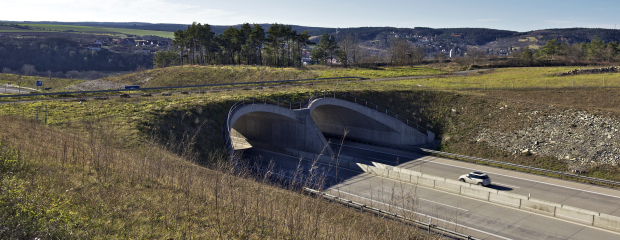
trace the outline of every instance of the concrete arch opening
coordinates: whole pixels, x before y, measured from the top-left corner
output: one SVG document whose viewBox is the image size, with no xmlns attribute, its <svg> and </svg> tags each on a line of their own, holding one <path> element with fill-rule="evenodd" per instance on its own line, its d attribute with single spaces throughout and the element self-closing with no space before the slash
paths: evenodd
<svg viewBox="0 0 620 240">
<path fill-rule="evenodd" d="M 324 137 L 342 137 L 347 130 L 346 140 L 358 140 L 395 146 L 412 146 L 430 143 L 434 141 L 434 134 L 429 131 L 421 131 L 391 116 L 377 110 L 354 102 L 333 98 L 316 99 L 299 109 L 291 109 L 269 104 L 265 100 L 263 104 L 254 102 L 237 107 L 232 113 L 228 120 L 230 139 L 235 150 L 254 148 L 298 156 L 313 158 L 321 156 L 329 157 L 333 156 L 334 152 Z"/>
<path fill-rule="evenodd" d="M 229 123 L 231 127 L 230 132 L 231 141 L 235 150 L 241 150 L 251 148 L 257 148 L 277 152 L 296 155 L 323 155 L 330 156 L 333 154 L 322 134 L 318 131 L 318 127 L 307 114 L 273 105 L 261 104 L 253 104 L 241 107 L 232 115 Z"/>
<path fill-rule="evenodd" d="M 407 146 L 425 144 L 434 141 L 434 135 L 432 132 L 424 133 L 390 116 L 371 108 L 352 102 L 334 98 L 321 98 L 310 103 L 308 109 L 312 118 L 319 128 L 320 132 L 327 137 L 342 137 L 347 130 L 346 139 L 351 139 L 393 145 Z"/>
</svg>

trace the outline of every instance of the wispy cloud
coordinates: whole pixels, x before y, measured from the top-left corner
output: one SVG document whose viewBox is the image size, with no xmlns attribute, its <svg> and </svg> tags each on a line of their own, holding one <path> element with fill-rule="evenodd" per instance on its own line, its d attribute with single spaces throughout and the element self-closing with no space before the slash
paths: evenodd
<svg viewBox="0 0 620 240">
<path fill-rule="evenodd" d="M 2 18 L 8 20 L 20 20 L 41 21 L 45 20 L 64 21 L 105 21 L 124 22 L 129 21 L 152 22 L 171 22 L 170 19 L 174 19 L 173 22 L 178 23 L 190 23 L 194 21 L 202 22 L 217 23 L 220 19 L 236 18 L 242 16 L 237 16 L 232 12 L 200 6 L 164 0 L 108 0 L 102 1 L 80 0 L 58 0 L 54 1 L 38 0 L 3 0 L 3 14 Z"/>
<path fill-rule="evenodd" d="M 488 18 L 486 19 L 476 19 L 476 21 L 481 22 L 488 22 L 503 21 L 500 19 Z"/>
</svg>

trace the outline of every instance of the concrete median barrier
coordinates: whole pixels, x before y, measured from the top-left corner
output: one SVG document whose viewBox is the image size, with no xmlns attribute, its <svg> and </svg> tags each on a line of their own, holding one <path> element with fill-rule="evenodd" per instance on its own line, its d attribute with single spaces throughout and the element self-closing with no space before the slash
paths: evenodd
<svg viewBox="0 0 620 240">
<path fill-rule="evenodd" d="M 377 167 L 382 169 L 393 170 L 394 167 L 393 166 L 380 163 L 375 162 L 371 162 L 369 165 Z"/>
<path fill-rule="evenodd" d="M 566 220 L 577 223 L 584 224 L 614 231 L 620 232 L 620 217 L 613 216 L 551 202 L 542 200 L 529 198 L 525 196 L 465 183 L 455 180 L 438 177 L 406 169 L 379 164 L 375 166 L 342 159 L 337 163 L 342 167 L 365 172 L 387 178 L 414 184 L 477 199 L 491 202 L 510 207 L 517 208 Z M 336 164 L 336 161 L 326 156 L 318 157 L 320 162 Z"/>
<path fill-rule="evenodd" d="M 388 170 L 378 168 L 373 166 L 369 166 L 368 165 L 367 170 L 368 173 L 377 175 L 382 176 L 382 173 Z"/>
<path fill-rule="evenodd" d="M 365 172 L 368 172 L 368 165 L 367 165 L 360 163 L 353 162 L 349 162 L 347 168 L 353 170 Z"/>
<path fill-rule="evenodd" d="M 593 226 L 618 232 L 620 232 L 620 217 L 614 216 L 613 216 L 606 214 L 600 213 L 599 216 L 595 215 L 594 217 Z"/>
<path fill-rule="evenodd" d="M 464 196 L 470 197 L 482 200 L 489 201 L 490 194 L 493 192 L 493 193 L 497 194 L 497 190 L 490 189 L 473 185 L 469 187 L 461 187 L 461 191 L 460 194 Z M 491 190 L 493 191 L 488 191 Z"/>
<path fill-rule="evenodd" d="M 399 180 L 409 183 L 411 182 L 411 177 L 413 177 L 409 174 L 404 173 L 400 172 L 394 172 L 397 173 L 399 176 Z"/>
<path fill-rule="evenodd" d="M 502 192 L 494 193 L 490 192 L 489 195 L 489 201 L 492 202 L 512 207 L 519 208 L 523 197 L 515 194 L 499 194 Z"/>
<path fill-rule="evenodd" d="M 435 181 L 435 185 L 434 188 L 437 189 L 449 192 L 456 193 L 460 193 L 461 189 L 461 186 L 462 185 L 449 182 L 441 181 Z"/>
<path fill-rule="evenodd" d="M 577 222 L 589 225 L 593 225 L 595 215 L 598 217 L 599 213 L 582 209 L 572 207 L 568 206 L 564 206 L 560 207 L 556 207 L 555 212 L 555 217 L 563 219 Z"/>
<path fill-rule="evenodd" d="M 422 174 L 421 178 L 429 179 L 437 181 L 445 182 L 445 178 L 438 177 L 431 175 L 426 174 Z"/>
<path fill-rule="evenodd" d="M 538 213 L 552 216 L 556 216 L 555 215 L 556 208 L 559 208 L 563 205 L 556 203 L 554 203 L 546 201 L 531 198 L 529 199 L 522 199 L 521 202 L 520 208 L 524 210 L 526 210 Z"/>
<path fill-rule="evenodd" d="M 416 184 L 420 185 L 421 186 L 429 187 L 434 188 L 435 184 L 435 180 L 421 177 L 418 177 L 416 182 L 415 183 Z M 412 183 L 414 183 L 414 182 L 412 180 Z"/>
<path fill-rule="evenodd" d="M 422 175 L 422 173 L 415 171 L 414 171 L 407 169 L 399 168 L 401 173 L 409 174 L 409 175 L 417 177 L 421 177 Z"/>
</svg>

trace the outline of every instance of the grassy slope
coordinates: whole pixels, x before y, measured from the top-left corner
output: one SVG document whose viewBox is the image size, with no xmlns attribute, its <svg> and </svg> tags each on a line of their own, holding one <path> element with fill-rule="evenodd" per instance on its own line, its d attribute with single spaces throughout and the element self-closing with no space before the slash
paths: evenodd
<svg viewBox="0 0 620 240">
<path fill-rule="evenodd" d="M 135 29 L 113 28 L 98 27 L 82 26 L 64 25 L 44 24 L 18 24 L 24 26 L 28 26 L 38 28 L 50 29 L 53 31 L 63 32 L 64 31 L 71 31 L 87 33 L 104 34 L 118 34 L 133 35 L 144 36 L 148 35 L 157 36 L 168 38 L 173 38 L 174 34 L 171 32 L 160 31 L 142 30 Z M 21 30 L 17 29 L 15 30 L 0 30 L 0 32 L 46 32 L 48 31 L 34 30 Z"/>
<path fill-rule="evenodd" d="M 255 181 L 229 172 L 227 165 L 215 165 L 223 157 L 217 153 L 221 146 L 221 126 L 224 115 L 231 103 L 243 95 L 221 93 L 198 96 L 142 99 L 138 101 L 119 99 L 81 104 L 61 101 L 47 102 L 50 112 L 50 128 L 12 117 L 0 117 L 0 169 L 2 174 L 0 196 L 0 225 L 8 229 L 0 232 L 1 238 L 31 238 L 46 235 L 52 238 L 155 238 L 159 239 L 196 237 L 204 239 L 221 238 L 302 238 L 375 239 L 379 238 L 418 239 L 426 238 L 413 228 L 359 213 L 312 198 Z M 192 154 L 175 155 L 171 152 L 183 153 L 184 145 L 178 144 L 191 128 L 201 129 L 197 143 L 204 144 L 198 151 L 210 152 L 201 159 Z M 31 109 L 43 103 L 28 103 L 20 105 Z M 165 133 L 172 133 L 168 139 L 157 138 Z M 293 93 L 289 99 L 298 95 Z"/>
<path fill-rule="evenodd" d="M 442 139 L 442 149 L 446 151 L 557 170 L 566 170 L 566 163 L 546 156 L 519 154 L 514 155 L 471 141 L 472 137 L 483 127 L 509 131 L 528 125 L 528 120 L 518 117 L 520 112 L 538 110 L 551 114 L 568 109 L 605 112 L 615 112 L 615 102 L 604 96 L 617 96 L 619 89 L 555 89 L 549 92 L 543 89 L 430 91 L 418 86 L 415 79 L 390 82 L 352 83 L 338 84 L 329 82 L 318 85 L 231 92 L 227 91 L 198 95 L 93 101 L 83 103 L 60 101 L 12 105 L 13 114 L 21 108 L 32 117 L 36 107 L 46 104 L 50 110 L 50 129 L 4 117 L 0 126 L 0 141 L 5 152 L 10 145 L 22 151 L 24 168 L 4 162 L 2 185 L 16 190 L 2 193 L 2 200 L 41 214 L 9 222 L 44 226 L 33 230 L 34 234 L 49 230 L 64 237 L 69 229 L 82 238 L 95 238 L 102 235 L 115 235 L 119 238 L 183 238 L 185 232 L 192 232 L 195 236 L 213 238 L 222 233 L 229 238 L 281 238 L 296 237 L 317 238 L 309 234 L 316 230 L 287 224 L 294 220 L 278 217 L 254 207 L 247 213 L 235 212 L 234 208 L 262 198 L 261 206 L 291 206 L 280 210 L 284 217 L 290 212 L 311 213 L 305 219 L 321 219 L 319 225 L 330 223 L 343 238 L 384 238 L 390 234 L 396 239 L 413 233 L 399 230 L 385 231 L 398 226 L 388 226 L 385 222 L 357 225 L 361 222 L 377 220 L 330 208 L 318 211 L 317 204 L 294 193 L 273 188 L 272 194 L 266 195 L 251 192 L 268 186 L 230 176 L 225 178 L 230 185 L 222 186 L 229 193 L 221 202 L 227 204 L 223 213 L 214 209 L 215 184 L 219 172 L 201 168 L 214 163 L 222 146 L 221 128 L 225 114 L 232 103 L 246 96 L 270 96 L 296 101 L 307 99 L 314 91 L 330 90 L 345 91 L 372 101 L 419 123 L 437 133 Z M 618 167 L 603 166 L 587 173 L 593 176 L 619 180 Z M 195 155 L 186 153 L 183 143 L 194 132 L 199 132 L 194 140 Z M 532 69 L 534 77 L 544 77 L 545 71 L 557 71 L 552 69 Z M 222 213 L 219 219 L 236 224 L 217 227 L 217 213 Z M 498 71 L 477 77 L 499 77 L 509 73 Z M 0 104 L 0 115 L 7 114 L 8 106 Z M 16 207 L 2 208 L 3 214 L 10 214 Z M 509 109 L 498 113 L 498 106 L 511 105 Z M 83 138 L 67 137 L 68 133 L 78 133 Z M 318 238 L 325 238 L 330 234 L 321 230 Z M 518 74 L 530 69 L 509 70 Z M 299 226 L 311 224 L 299 220 Z M 263 220 L 250 220 L 261 215 Z M 20 173 L 10 175 L 6 171 Z"/>
<path fill-rule="evenodd" d="M 251 82 L 304 79 L 321 78 L 344 77 L 354 76 L 365 78 L 381 78 L 445 74 L 447 72 L 426 67 L 414 67 L 378 68 L 374 69 L 356 68 L 347 69 L 341 68 L 332 68 L 320 66 L 313 69 L 301 70 L 291 68 L 279 68 L 244 66 L 186 66 L 182 67 L 172 67 L 156 69 L 120 76 L 112 77 L 104 79 L 129 85 L 140 85 L 143 87 L 156 87 L 184 85 L 191 85 L 210 84 L 234 82 Z"/>
<path fill-rule="evenodd" d="M 333 77 L 355 76 L 372 79 L 381 78 L 405 77 L 408 76 L 428 76 L 446 74 L 448 72 L 440 70 L 423 66 L 416 66 L 414 67 L 396 67 L 374 68 L 352 68 L 344 69 L 338 68 L 328 69 L 322 72 L 320 77 L 326 78 Z"/>
<path fill-rule="evenodd" d="M 603 87 L 603 77 L 606 87 L 620 87 L 620 73 L 592 74 L 569 76 L 556 76 L 555 74 L 578 68 L 576 67 L 533 67 L 531 68 L 507 68 L 486 70 L 465 76 L 455 76 L 440 78 L 435 78 L 415 79 L 404 81 L 398 81 L 392 82 L 392 84 L 405 85 L 409 85 L 412 87 L 422 86 L 437 89 L 455 90 L 462 89 L 512 89 L 513 87 L 517 89 L 540 88 L 555 88 L 574 87 L 578 88 L 587 87 Z"/>
<path fill-rule="evenodd" d="M 9 83 L 13 85 L 19 85 L 25 87 L 36 89 L 36 81 L 40 79 L 43 80 L 45 88 L 53 88 L 50 90 L 57 91 L 64 90 L 66 87 L 71 86 L 84 81 L 79 79 L 53 78 L 50 78 L 34 76 L 20 76 L 12 74 L 8 74 L 0 73 L 0 84 L 5 84 Z M 0 93 L 4 93 L 2 88 L 0 86 Z M 25 93 L 29 92 L 27 89 Z"/>
<path fill-rule="evenodd" d="M 323 201 L 246 178 L 243 174 L 233 173 L 225 166 L 213 166 L 209 169 L 193 164 L 154 145 L 136 148 L 129 152 L 102 144 L 114 137 L 98 130 L 91 131 L 96 140 L 87 135 L 82 137 L 15 118 L 0 117 L 1 124 L 0 129 L 0 218 L 0 238 L 7 239 L 125 239 L 129 238 L 154 239 L 275 238 L 280 239 L 303 238 L 374 239 L 386 237 L 397 239 L 425 239 L 424 235 L 413 228 L 334 205 L 330 205 Z"/>
</svg>

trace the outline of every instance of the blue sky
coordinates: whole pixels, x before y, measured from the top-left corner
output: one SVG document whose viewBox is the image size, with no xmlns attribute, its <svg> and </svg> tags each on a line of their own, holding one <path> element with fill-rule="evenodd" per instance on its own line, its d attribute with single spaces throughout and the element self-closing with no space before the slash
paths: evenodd
<svg viewBox="0 0 620 240">
<path fill-rule="evenodd" d="M 341 1 L 329 0 L 296 1 L 274 0 L 253 1 L 249 0 L 110 0 L 99 1 L 85 0 L 0 0 L 0 20 L 19 21 L 77 21 L 177 23 L 188 24 L 194 21 L 216 25 L 231 25 L 245 22 L 256 23 L 280 23 L 309 26 L 332 27 L 351 27 L 374 26 L 453 28 L 458 27 L 479 27 L 523 31 L 552 28 L 586 27 L 609 28 L 613 29 L 619 22 L 620 1 L 591 0 L 587 1 L 567 0 L 561 1 L 533 0 L 445 0 L 441 1 L 397 0 L 345 0 Z"/>
</svg>

